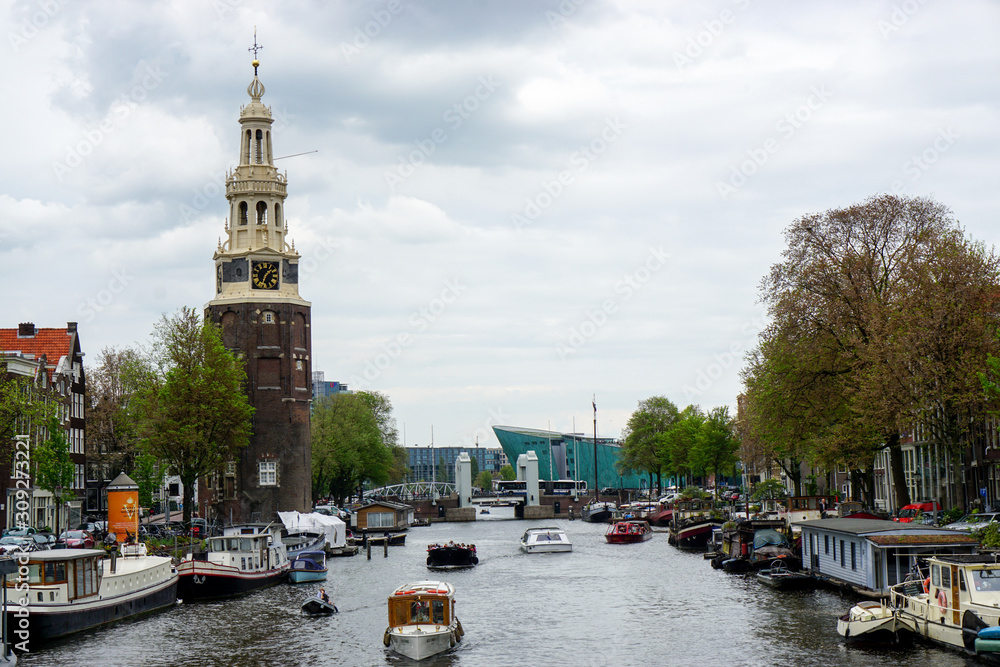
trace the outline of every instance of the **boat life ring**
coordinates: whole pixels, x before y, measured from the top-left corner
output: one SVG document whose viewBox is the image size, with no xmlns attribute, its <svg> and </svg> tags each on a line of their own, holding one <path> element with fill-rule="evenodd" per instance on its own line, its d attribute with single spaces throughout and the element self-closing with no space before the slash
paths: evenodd
<svg viewBox="0 0 1000 667">
<path fill-rule="evenodd" d="M 942 612 L 946 609 L 948 605 L 948 601 L 947 596 L 944 590 L 938 590 L 937 600 L 938 604 Z"/>
<path fill-rule="evenodd" d="M 930 577 L 927 577 L 923 582 L 923 591 L 925 594 L 929 592 Z"/>
</svg>

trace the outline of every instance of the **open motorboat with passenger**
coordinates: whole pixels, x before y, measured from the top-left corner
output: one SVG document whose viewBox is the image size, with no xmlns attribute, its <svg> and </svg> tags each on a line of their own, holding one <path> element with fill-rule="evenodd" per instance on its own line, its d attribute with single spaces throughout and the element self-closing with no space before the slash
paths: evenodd
<svg viewBox="0 0 1000 667">
<path fill-rule="evenodd" d="M 474 567 L 479 561 L 475 544 L 457 544 L 452 541 L 442 544 L 428 544 L 426 564 L 429 569 L 457 569 Z"/>
<path fill-rule="evenodd" d="M 646 541 L 652 538 L 652 530 L 647 521 L 643 520 L 628 520 L 626 521 L 620 521 L 611 525 L 605 533 L 606 541 L 611 544 L 617 544 L 636 543 Z"/>
<path fill-rule="evenodd" d="M 321 588 L 319 593 L 306 599 L 301 608 L 304 613 L 311 615 L 327 615 L 339 612 L 336 606 L 332 603 L 326 595 L 324 589 Z"/>
<path fill-rule="evenodd" d="M 545 553 L 572 552 L 572 543 L 563 529 L 556 527 L 540 527 L 527 529 L 520 541 L 520 549 L 526 553 Z"/>
<path fill-rule="evenodd" d="M 454 587 L 446 582 L 424 580 L 399 587 L 388 597 L 388 613 L 389 625 L 384 634 L 383 643 L 391 650 L 413 660 L 419 660 L 435 655 L 455 646 L 462 638 L 464 631 L 455 614 Z"/>
</svg>

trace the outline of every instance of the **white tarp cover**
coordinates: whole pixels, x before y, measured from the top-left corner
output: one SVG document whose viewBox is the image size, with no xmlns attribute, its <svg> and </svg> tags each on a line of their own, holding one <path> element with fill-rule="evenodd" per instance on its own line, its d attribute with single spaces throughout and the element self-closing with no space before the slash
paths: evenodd
<svg viewBox="0 0 1000 667">
<path fill-rule="evenodd" d="M 327 539 L 327 546 L 334 548 L 346 546 L 346 525 L 342 520 L 336 517 L 316 513 L 304 514 L 294 511 L 279 511 L 278 515 L 286 529 L 290 532 L 308 532 L 325 534 Z"/>
</svg>

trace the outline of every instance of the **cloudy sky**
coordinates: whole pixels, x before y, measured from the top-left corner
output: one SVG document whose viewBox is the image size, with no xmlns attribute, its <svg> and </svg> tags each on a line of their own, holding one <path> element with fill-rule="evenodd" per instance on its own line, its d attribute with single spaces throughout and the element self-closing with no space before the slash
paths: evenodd
<svg viewBox="0 0 1000 667">
<path fill-rule="evenodd" d="M 596 394 L 599 434 L 617 436 L 640 399 L 663 394 L 679 405 L 735 405 L 742 357 L 763 324 L 756 286 L 783 249 L 782 230 L 794 219 L 887 192 L 932 196 L 952 209 L 970 235 L 993 245 L 998 239 L 1000 4 L 985 1 L 849 0 L 810 2 L 620 0 L 308 1 L 115 2 L 95 0 L 28 0 L 0 3 L 4 128 L 0 214 L 4 328 L 27 320 L 46 327 L 77 321 L 90 360 L 103 348 L 144 342 L 160 314 L 207 303 L 214 293 L 213 254 L 228 212 L 222 182 L 238 155 L 238 113 L 252 75 L 250 47 L 256 25 L 264 100 L 276 115 L 274 148 L 279 164 L 289 177 L 286 217 L 302 261 L 301 294 L 312 302 L 313 368 L 356 388 L 387 393 L 408 445 L 470 444 L 496 445 L 490 427 L 494 423 L 590 433 Z"/>
</svg>

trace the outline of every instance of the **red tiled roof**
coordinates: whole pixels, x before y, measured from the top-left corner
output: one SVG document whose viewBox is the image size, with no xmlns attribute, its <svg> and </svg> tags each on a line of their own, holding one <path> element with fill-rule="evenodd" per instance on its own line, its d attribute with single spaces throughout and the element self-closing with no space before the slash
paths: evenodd
<svg viewBox="0 0 1000 667">
<path fill-rule="evenodd" d="M 45 353 L 49 365 L 55 366 L 61 357 L 72 354 L 71 344 L 73 339 L 72 332 L 65 328 L 37 328 L 35 336 L 18 338 L 18 328 L 8 329 L 0 328 L 0 354 L 7 352 L 20 352 L 26 354 L 33 354 L 37 357 Z"/>
</svg>

